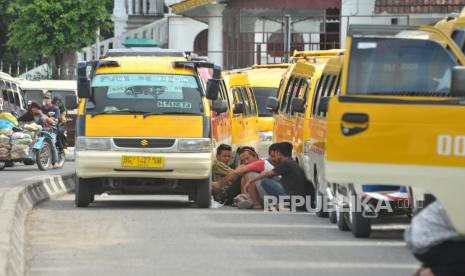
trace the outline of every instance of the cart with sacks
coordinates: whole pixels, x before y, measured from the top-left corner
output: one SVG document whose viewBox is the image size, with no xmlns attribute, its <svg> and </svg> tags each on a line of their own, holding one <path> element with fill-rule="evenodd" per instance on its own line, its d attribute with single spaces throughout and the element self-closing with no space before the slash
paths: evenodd
<svg viewBox="0 0 465 276">
<path fill-rule="evenodd" d="M 4 170 L 6 167 L 13 166 L 14 163 L 22 163 L 25 165 L 37 165 L 40 170 L 47 170 L 52 167 L 53 145 L 56 145 L 56 128 L 42 128 L 42 126 L 32 123 L 19 125 L 14 116 L 8 113 L 0 113 L 0 170 Z M 57 150 L 57 158 L 58 167 L 64 166 L 65 158 L 63 151 Z"/>
</svg>

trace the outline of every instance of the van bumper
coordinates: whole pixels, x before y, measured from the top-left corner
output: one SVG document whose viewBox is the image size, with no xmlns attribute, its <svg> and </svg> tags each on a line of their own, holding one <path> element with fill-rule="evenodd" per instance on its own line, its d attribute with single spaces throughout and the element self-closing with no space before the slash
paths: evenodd
<svg viewBox="0 0 465 276">
<path fill-rule="evenodd" d="M 76 175 L 81 178 L 155 178 L 178 179 L 205 179 L 210 177 L 212 168 L 212 153 L 151 153 L 143 152 L 87 151 L 77 151 L 75 163 L 76 165 Z M 139 156 L 160 157 L 164 157 L 164 167 L 159 169 L 129 168 L 123 168 L 121 165 L 121 159 L 123 155 L 126 156 Z"/>
</svg>

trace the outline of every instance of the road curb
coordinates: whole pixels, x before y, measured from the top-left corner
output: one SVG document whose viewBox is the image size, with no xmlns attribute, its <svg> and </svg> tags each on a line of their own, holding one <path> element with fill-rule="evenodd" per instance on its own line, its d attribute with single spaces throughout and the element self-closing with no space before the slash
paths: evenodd
<svg viewBox="0 0 465 276">
<path fill-rule="evenodd" d="M 36 205 L 44 201 L 64 194 L 74 190 L 74 173 L 69 174 L 45 176 L 16 187 L 0 190 L 0 276 L 4 275 L 9 276 L 24 275 L 24 262 L 25 258 L 24 253 L 25 237 L 25 221 L 29 211 Z"/>
</svg>

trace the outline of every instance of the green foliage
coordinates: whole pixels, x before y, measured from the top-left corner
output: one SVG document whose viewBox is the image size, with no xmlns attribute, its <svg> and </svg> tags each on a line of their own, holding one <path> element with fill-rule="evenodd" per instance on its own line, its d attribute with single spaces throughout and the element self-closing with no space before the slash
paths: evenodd
<svg viewBox="0 0 465 276">
<path fill-rule="evenodd" d="M 17 0 L 10 3 L 8 13 L 16 19 L 9 25 L 9 38 L 8 45 L 18 50 L 20 57 L 28 59 L 40 56 L 45 57 L 55 57 L 55 61 L 59 64 L 59 59 L 65 54 L 82 48 L 91 44 L 95 41 L 96 30 L 99 26 L 102 31 L 107 31 L 111 28 L 110 13 L 107 8 L 108 0 Z"/>
</svg>

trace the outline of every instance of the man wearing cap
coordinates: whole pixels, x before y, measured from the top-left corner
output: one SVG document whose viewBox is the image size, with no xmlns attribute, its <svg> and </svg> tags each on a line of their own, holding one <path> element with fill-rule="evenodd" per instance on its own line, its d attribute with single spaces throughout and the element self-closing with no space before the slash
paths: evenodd
<svg viewBox="0 0 465 276">
<path fill-rule="evenodd" d="M 42 113 L 49 116 L 55 119 L 56 122 L 59 122 L 60 118 L 60 112 L 59 108 L 52 104 L 52 97 L 51 92 L 47 91 L 49 92 L 45 93 L 44 98 L 42 109 Z M 50 112 L 51 112 L 55 113 L 51 116 L 50 116 Z"/>
</svg>

